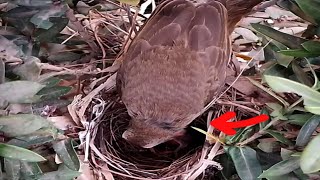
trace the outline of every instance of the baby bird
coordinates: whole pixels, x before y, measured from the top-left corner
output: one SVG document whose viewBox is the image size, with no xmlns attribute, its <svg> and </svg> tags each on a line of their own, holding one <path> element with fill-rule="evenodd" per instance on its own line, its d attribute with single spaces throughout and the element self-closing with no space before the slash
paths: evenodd
<svg viewBox="0 0 320 180">
<path fill-rule="evenodd" d="M 183 136 L 186 128 L 193 120 L 194 115 L 200 112 L 208 102 L 220 93 L 225 82 L 227 64 L 231 54 L 231 48 L 229 36 L 235 25 L 243 16 L 231 11 L 235 19 L 229 21 L 228 1 L 240 1 L 234 0 L 166 0 L 156 9 L 133 40 L 123 58 L 121 66 L 117 73 L 117 88 L 131 118 L 129 126 L 122 136 L 126 141 L 144 148 L 151 148 L 167 141 Z M 249 9 L 258 3 L 258 0 L 253 3 L 246 3 L 251 0 L 243 0 Z M 239 6 L 244 6 L 241 2 Z"/>
</svg>

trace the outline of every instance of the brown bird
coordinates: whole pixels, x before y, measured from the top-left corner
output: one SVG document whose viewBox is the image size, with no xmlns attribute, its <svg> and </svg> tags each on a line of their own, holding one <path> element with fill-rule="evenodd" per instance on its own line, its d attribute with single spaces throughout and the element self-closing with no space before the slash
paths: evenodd
<svg viewBox="0 0 320 180">
<path fill-rule="evenodd" d="M 225 83 L 227 64 L 231 54 L 231 48 L 229 36 L 236 24 L 254 5 L 258 4 L 262 0 L 166 0 L 156 9 L 133 40 L 123 58 L 122 64 L 117 74 L 117 88 L 131 118 L 129 128 L 121 135 L 125 140 L 144 148 L 151 148 L 164 142 L 183 136 L 186 128 L 193 120 L 194 115 L 200 112 L 208 102 L 212 100 L 214 96 L 218 95 Z"/>
</svg>

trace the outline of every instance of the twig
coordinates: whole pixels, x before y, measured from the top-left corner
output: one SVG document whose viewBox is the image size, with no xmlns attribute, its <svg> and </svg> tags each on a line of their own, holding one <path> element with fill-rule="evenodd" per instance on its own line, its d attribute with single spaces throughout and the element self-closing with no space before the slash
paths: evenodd
<svg viewBox="0 0 320 180">
<path fill-rule="evenodd" d="M 269 90 L 261 84 L 254 80 L 248 77 L 246 77 L 252 84 L 256 86 L 262 90 L 266 92 L 270 95 L 275 98 L 279 101 L 286 107 L 288 107 L 290 104 L 282 98 L 278 96 L 272 91 Z"/>
<path fill-rule="evenodd" d="M 247 139 L 239 143 L 237 143 L 237 146 L 243 146 L 251 142 L 264 135 L 265 134 L 267 133 L 265 131 L 271 127 L 272 126 L 279 122 L 280 119 L 278 118 L 274 118 L 274 120 L 273 120 L 264 127 L 263 129 L 259 130 L 260 131 L 254 134 L 254 135 Z"/>
<path fill-rule="evenodd" d="M 98 47 L 95 43 L 93 38 L 86 32 L 85 33 L 84 28 L 78 20 L 77 22 L 77 20 L 72 9 L 70 8 L 68 8 L 67 12 L 66 10 L 66 15 L 68 19 L 69 19 L 72 24 L 74 24 L 77 29 L 77 31 L 82 38 L 87 42 L 91 49 L 93 54 L 97 53 L 99 48 Z"/>
<path fill-rule="evenodd" d="M 217 100 L 217 103 L 225 105 L 230 105 L 242 108 L 243 109 L 247 110 L 256 114 L 260 114 L 260 112 L 251 108 L 238 104 L 228 101 L 229 102 Z"/>
</svg>

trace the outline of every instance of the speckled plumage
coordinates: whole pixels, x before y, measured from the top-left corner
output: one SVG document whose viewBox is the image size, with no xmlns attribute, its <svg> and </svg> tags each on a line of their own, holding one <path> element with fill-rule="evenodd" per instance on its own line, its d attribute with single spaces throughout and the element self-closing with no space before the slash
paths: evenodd
<svg viewBox="0 0 320 180">
<path fill-rule="evenodd" d="M 224 84 L 226 76 L 226 71 L 227 63 L 231 53 L 229 36 L 228 17 L 225 0 L 199 0 L 195 3 L 187 0 L 168 0 L 161 4 L 145 24 L 133 41 L 123 57 L 123 62 L 117 74 L 117 87 L 121 95 L 122 100 L 132 118 L 128 128 L 123 135 L 126 140 L 145 148 L 150 148 L 169 140 L 183 133 L 186 126 L 191 123 L 193 115 L 199 112 L 205 105 L 209 101 L 220 91 Z"/>
</svg>

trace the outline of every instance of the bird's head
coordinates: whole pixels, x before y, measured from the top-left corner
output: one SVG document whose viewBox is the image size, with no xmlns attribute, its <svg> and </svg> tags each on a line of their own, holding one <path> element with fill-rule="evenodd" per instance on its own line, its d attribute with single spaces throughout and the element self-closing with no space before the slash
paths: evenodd
<svg viewBox="0 0 320 180">
<path fill-rule="evenodd" d="M 143 148 L 152 148 L 160 144 L 173 139 L 178 136 L 182 136 L 185 132 L 185 130 L 180 128 L 176 128 L 172 127 L 170 123 L 158 123 L 151 121 L 147 121 L 135 119 L 132 119 L 129 126 L 126 131 L 122 134 L 122 137 L 129 142 Z"/>
</svg>

